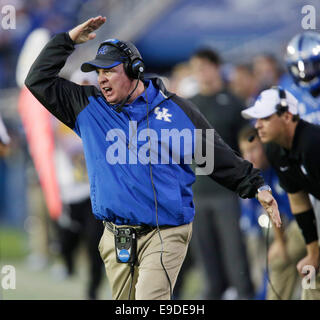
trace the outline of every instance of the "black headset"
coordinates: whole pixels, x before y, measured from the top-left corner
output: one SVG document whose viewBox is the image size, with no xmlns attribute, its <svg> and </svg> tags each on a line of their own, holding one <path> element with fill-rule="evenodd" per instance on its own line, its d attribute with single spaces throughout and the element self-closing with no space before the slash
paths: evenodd
<svg viewBox="0 0 320 320">
<path fill-rule="evenodd" d="M 285 90 L 278 86 L 273 86 L 272 89 L 274 89 L 278 90 L 279 97 L 280 101 L 281 102 L 276 105 L 277 114 L 280 115 L 285 112 L 288 111 L 288 105 Z"/>
<path fill-rule="evenodd" d="M 104 41 L 106 42 L 101 43 L 99 48 L 104 45 L 107 45 L 112 46 L 116 48 L 121 52 L 125 54 L 128 59 L 124 63 L 124 67 L 125 71 L 128 76 L 129 77 L 133 79 L 143 78 L 143 74 L 145 70 L 145 66 L 143 61 L 141 57 L 138 53 L 133 52 L 133 50 L 128 47 L 128 45 L 121 41 L 116 39 L 111 39 L 109 40 Z"/>
</svg>

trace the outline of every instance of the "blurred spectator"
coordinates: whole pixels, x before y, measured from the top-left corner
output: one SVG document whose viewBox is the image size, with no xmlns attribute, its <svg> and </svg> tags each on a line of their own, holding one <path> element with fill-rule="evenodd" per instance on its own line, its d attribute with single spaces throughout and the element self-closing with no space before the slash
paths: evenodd
<svg viewBox="0 0 320 320">
<path fill-rule="evenodd" d="M 249 270 L 248 262 L 242 235 L 239 225 L 240 211 L 238 197 L 229 191 L 204 176 L 198 176 L 193 188 L 197 215 L 194 224 L 194 238 L 198 247 L 199 258 L 205 269 L 206 286 L 205 299 L 222 299 L 225 292 L 228 288 L 233 288 L 237 292 L 231 299 L 249 299 L 253 297 L 254 292 Z M 240 112 L 244 103 L 229 92 L 225 86 L 220 73 L 220 57 L 216 52 L 210 49 L 201 49 L 193 54 L 190 61 L 193 73 L 198 82 L 199 88 L 199 93 L 190 99 L 196 104 L 207 119 L 228 145 L 237 151 L 237 133 L 246 122 L 241 118 Z"/>
<path fill-rule="evenodd" d="M 190 98 L 195 95 L 198 91 L 198 86 L 197 82 L 192 73 L 191 67 L 189 62 L 183 62 L 174 66 L 170 76 L 170 81 L 169 90 L 184 98 Z"/>
<path fill-rule="evenodd" d="M 282 74 L 282 71 L 277 60 L 273 55 L 264 53 L 265 54 L 260 54 L 254 57 L 252 62 L 253 68 L 253 73 L 255 78 L 257 82 L 258 92 L 269 88 L 272 86 L 278 85 L 279 80 Z"/>
<path fill-rule="evenodd" d="M 7 130 L 4 124 L 0 113 L 0 157 L 7 155 L 9 150 L 10 138 L 8 134 Z"/>
<path fill-rule="evenodd" d="M 248 64 L 240 64 L 235 66 L 231 75 L 230 84 L 230 90 L 236 95 L 244 101 L 245 101 L 246 106 L 252 105 L 251 104 L 256 97 L 258 93 L 258 89 L 256 80 L 253 71 L 252 66 Z"/>
<path fill-rule="evenodd" d="M 3 157 L 0 156 L 0 188 L 1 192 L 0 197 L 0 219 L 2 223 L 17 227 L 22 227 L 24 220 L 27 215 L 26 183 L 27 152 L 24 138 L 20 124 L 17 120 L 7 116 L 3 117 L 7 134 L 2 128 L 2 142 L 9 142 L 9 144 L 0 143 L 2 151 Z"/>
<path fill-rule="evenodd" d="M 14 30 L 10 29 L 6 30 L 0 27 L 0 89 L 2 88 L 15 87 L 16 85 L 14 72 L 19 53 L 27 36 L 35 29 L 42 27 L 46 28 L 53 34 L 66 30 L 72 26 L 77 22 L 77 14 L 82 6 L 87 0 L 78 0 L 66 1 L 62 7 L 60 0 L 49 0 L 45 1 L 39 0 L 32 0 L 28 1 L 18 0 L 1 0 L 0 3 L 0 9 L 5 5 L 11 5 L 15 8 L 16 20 L 16 27 Z"/>
<path fill-rule="evenodd" d="M 52 116 L 54 125 L 55 139 L 56 168 L 64 210 L 57 222 L 58 238 L 58 243 L 66 268 L 66 275 L 69 276 L 73 275 L 75 271 L 75 253 L 77 248 L 82 241 L 85 244 L 88 257 L 89 269 L 89 282 L 87 286 L 86 299 L 97 299 L 97 291 L 102 280 L 103 268 L 103 263 L 98 250 L 98 245 L 104 229 L 101 221 L 96 220 L 92 213 L 90 197 L 90 188 L 86 168 L 81 139 L 70 129 Z M 72 81 L 82 85 L 95 85 L 97 80 L 95 73 L 84 73 L 79 70 L 73 73 L 71 77 Z"/>
<path fill-rule="evenodd" d="M 3 214 L 1 208 L 5 206 L 2 204 L 3 200 L 3 194 L 5 190 L 5 186 L 4 184 L 5 180 L 4 163 L 3 163 L 1 158 L 5 157 L 8 154 L 9 150 L 10 138 L 8 134 L 7 130 L 2 119 L 1 114 L 0 115 L 0 190 L 2 190 L 2 194 L 0 197 L 0 219 Z"/>
</svg>

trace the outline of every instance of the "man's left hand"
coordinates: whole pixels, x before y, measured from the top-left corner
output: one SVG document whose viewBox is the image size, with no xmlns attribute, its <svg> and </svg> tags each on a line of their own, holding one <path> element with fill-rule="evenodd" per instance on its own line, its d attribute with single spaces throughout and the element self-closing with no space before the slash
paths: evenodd
<svg viewBox="0 0 320 320">
<path fill-rule="evenodd" d="M 269 216 L 275 225 L 279 228 L 281 227 L 281 221 L 280 214 L 278 208 L 277 202 L 276 201 L 270 192 L 266 190 L 262 190 L 264 191 L 259 192 L 257 198 L 260 203 L 267 212 Z"/>
</svg>

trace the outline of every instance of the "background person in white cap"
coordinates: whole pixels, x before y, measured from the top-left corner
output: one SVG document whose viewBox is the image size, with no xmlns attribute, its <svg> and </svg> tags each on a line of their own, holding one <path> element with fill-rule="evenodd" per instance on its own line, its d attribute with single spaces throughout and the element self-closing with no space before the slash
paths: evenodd
<svg viewBox="0 0 320 320">
<path fill-rule="evenodd" d="M 302 281 L 303 285 L 302 299 L 320 300 L 320 276 L 316 274 L 319 268 L 319 250 L 318 237 L 316 225 L 316 220 L 312 206 L 308 196 L 308 192 L 320 200 L 320 152 L 318 147 L 320 143 L 320 127 L 300 119 L 298 113 L 298 102 L 291 93 L 290 93 L 278 87 L 266 90 L 261 93 L 253 107 L 251 107 L 242 111 L 242 116 L 247 119 L 257 119 L 255 127 L 262 142 L 267 144 L 266 149 L 267 156 L 269 161 L 276 171 L 280 181 L 281 186 L 288 194 L 291 209 L 302 232 L 306 245 L 307 255 L 297 263 L 297 269 L 299 273 L 304 278 L 308 272 L 307 277 L 311 279 L 311 282 Z"/>
</svg>

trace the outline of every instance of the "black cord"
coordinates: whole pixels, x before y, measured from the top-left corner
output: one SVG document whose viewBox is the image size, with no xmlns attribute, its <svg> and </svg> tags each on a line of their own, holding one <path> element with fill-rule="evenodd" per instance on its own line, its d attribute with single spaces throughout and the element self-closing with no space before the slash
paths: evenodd
<svg viewBox="0 0 320 320">
<path fill-rule="evenodd" d="M 271 219 L 272 218 L 268 217 L 269 218 L 267 231 L 266 240 L 266 269 L 267 279 L 270 286 L 273 291 L 279 300 L 283 300 L 279 294 L 278 294 L 273 285 L 270 279 L 269 274 L 269 261 L 268 257 L 269 247 L 269 231 L 271 227 Z"/>
<path fill-rule="evenodd" d="M 140 77 L 140 73 L 139 71 L 135 87 L 134 88 L 129 94 L 125 100 L 117 107 L 116 106 L 116 110 L 119 114 L 121 112 L 123 107 L 128 100 L 129 102 L 129 100 L 134 92 L 136 90 L 139 83 Z M 130 300 L 133 283 L 134 273 L 134 267 L 135 263 L 134 262 L 130 264 L 130 269 L 131 279 L 129 291 L 128 300 Z"/>
<path fill-rule="evenodd" d="M 134 275 L 134 263 L 132 263 L 131 262 L 130 267 L 131 281 L 129 291 L 128 300 L 130 300 L 132 288 Z"/>
<path fill-rule="evenodd" d="M 151 161 L 151 145 L 150 136 L 148 133 L 149 143 L 149 149 L 150 153 L 149 157 L 150 157 L 149 165 L 151 182 L 154 196 L 155 208 L 156 213 L 156 217 L 157 231 L 160 239 L 161 245 L 160 262 L 163 269 L 166 275 L 169 284 L 170 292 L 170 300 L 172 300 L 172 296 L 173 296 L 171 280 L 163 263 L 163 241 L 161 235 L 158 219 L 158 206 L 157 201 L 156 192 L 153 180 L 152 168 Z M 145 93 L 147 105 L 147 126 L 149 132 L 149 107 L 147 94 L 147 90 L 146 88 Z"/>
<path fill-rule="evenodd" d="M 136 84 L 134 88 L 128 95 L 115 109 L 118 113 L 121 113 L 123 108 L 126 102 L 127 103 L 129 101 L 132 95 L 135 91 L 136 90 L 139 83 L 140 77 L 140 72 L 139 72 Z"/>
</svg>

